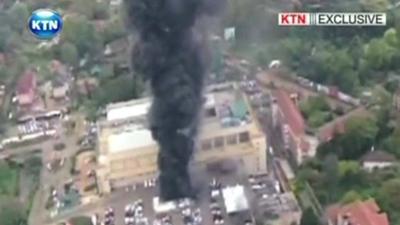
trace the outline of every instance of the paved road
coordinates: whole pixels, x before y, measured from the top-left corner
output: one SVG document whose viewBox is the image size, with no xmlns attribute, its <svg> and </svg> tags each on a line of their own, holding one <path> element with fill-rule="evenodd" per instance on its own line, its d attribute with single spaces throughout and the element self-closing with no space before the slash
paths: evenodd
<svg viewBox="0 0 400 225">
<path fill-rule="evenodd" d="M 41 184 L 35 196 L 31 213 L 29 219 L 29 224 L 34 225 L 42 225 L 49 212 L 45 208 L 46 201 L 50 192 L 50 187 L 55 187 L 58 191 L 62 190 L 64 183 L 72 178 L 70 173 L 71 163 L 71 157 L 75 155 L 78 149 L 76 142 L 79 137 L 80 133 L 75 133 L 72 135 L 66 135 L 64 128 L 60 125 L 58 128 L 60 135 L 59 139 L 50 139 L 40 144 L 33 145 L 14 149 L 12 150 L 14 154 L 23 154 L 27 153 L 33 149 L 38 148 L 42 149 L 42 154 L 41 154 L 44 167 L 42 168 L 41 177 Z M 46 168 L 47 163 L 51 162 L 54 158 L 65 159 L 64 165 L 56 171 L 51 172 Z M 65 149 L 58 151 L 53 150 L 56 143 L 65 143 Z"/>
</svg>

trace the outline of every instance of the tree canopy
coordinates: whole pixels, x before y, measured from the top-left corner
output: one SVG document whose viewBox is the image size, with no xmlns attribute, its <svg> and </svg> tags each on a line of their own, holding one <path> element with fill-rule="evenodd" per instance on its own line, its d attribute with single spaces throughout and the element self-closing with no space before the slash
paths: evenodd
<svg viewBox="0 0 400 225">
<path fill-rule="evenodd" d="M 306 208 L 303 213 L 300 221 L 300 225 L 319 225 L 320 223 L 318 218 L 313 211 L 312 208 Z"/>
<path fill-rule="evenodd" d="M 69 17 L 65 20 L 63 32 L 61 37 L 65 41 L 75 45 L 78 51 L 80 58 L 88 54 L 94 56 L 103 50 L 103 43 L 101 37 L 95 29 L 94 25 L 88 21 L 85 17 L 78 16 L 76 17 Z"/>
</svg>

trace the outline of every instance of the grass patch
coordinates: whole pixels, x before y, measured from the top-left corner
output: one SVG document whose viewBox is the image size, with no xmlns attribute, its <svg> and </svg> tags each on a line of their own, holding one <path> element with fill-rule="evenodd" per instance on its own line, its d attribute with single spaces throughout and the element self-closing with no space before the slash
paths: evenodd
<svg viewBox="0 0 400 225">
<path fill-rule="evenodd" d="M 336 116 L 330 106 L 325 97 L 319 96 L 315 96 L 317 97 L 311 97 L 300 104 L 300 109 L 303 115 L 306 120 L 308 125 L 312 128 L 317 128 L 326 123 L 327 122 L 331 121 Z"/>
<path fill-rule="evenodd" d="M 15 166 L 11 166 L 10 164 L 5 161 L 1 160 L 0 163 L 0 195 L 15 196 L 19 195 L 18 194 L 19 174 L 19 170 L 20 169 Z"/>
</svg>

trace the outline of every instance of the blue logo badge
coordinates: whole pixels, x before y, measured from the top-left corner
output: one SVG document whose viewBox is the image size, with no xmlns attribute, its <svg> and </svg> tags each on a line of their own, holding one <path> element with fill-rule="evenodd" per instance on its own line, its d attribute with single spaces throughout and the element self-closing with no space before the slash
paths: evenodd
<svg viewBox="0 0 400 225">
<path fill-rule="evenodd" d="M 55 37 L 60 32 L 61 32 L 63 24 L 62 17 L 56 12 L 52 10 L 48 9 L 39 9 L 35 11 L 34 11 L 28 21 L 28 27 L 32 34 L 39 39 L 51 39 Z"/>
</svg>

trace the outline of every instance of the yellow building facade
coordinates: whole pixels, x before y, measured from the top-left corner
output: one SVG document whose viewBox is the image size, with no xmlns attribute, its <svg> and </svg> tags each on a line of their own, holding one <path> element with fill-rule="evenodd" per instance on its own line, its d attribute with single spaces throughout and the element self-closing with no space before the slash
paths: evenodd
<svg viewBox="0 0 400 225">
<path fill-rule="evenodd" d="M 228 83 L 216 86 L 208 87 L 205 96 L 204 115 L 201 121 L 200 131 L 195 152 L 192 160 L 194 164 L 206 166 L 210 164 L 225 160 L 233 160 L 239 163 L 250 174 L 267 173 L 266 137 L 249 105 L 246 97 L 239 89 L 235 83 Z M 112 104 L 107 107 L 107 117 L 98 123 L 98 149 L 98 160 L 99 166 L 97 173 L 100 192 L 108 193 L 114 188 L 121 187 L 156 177 L 158 173 L 157 163 L 158 145 L 152 138 L 150 132 L 147 128 L 146 115 L 151 103 L 151 99 L 147 98 Z"/>
</svg>

